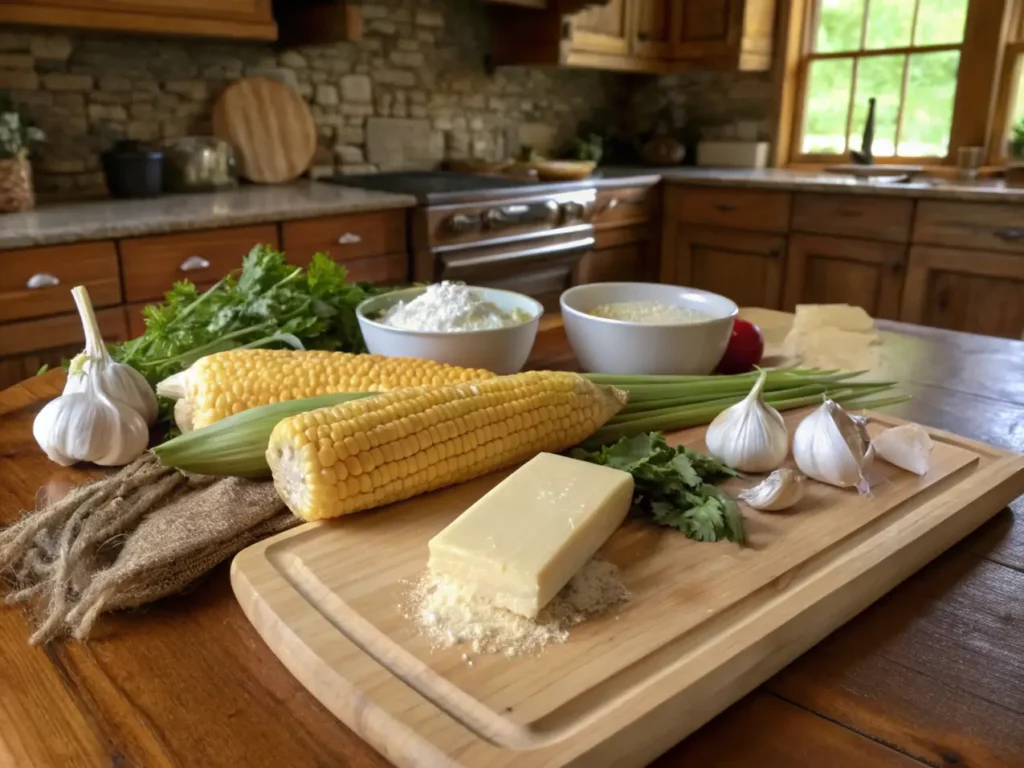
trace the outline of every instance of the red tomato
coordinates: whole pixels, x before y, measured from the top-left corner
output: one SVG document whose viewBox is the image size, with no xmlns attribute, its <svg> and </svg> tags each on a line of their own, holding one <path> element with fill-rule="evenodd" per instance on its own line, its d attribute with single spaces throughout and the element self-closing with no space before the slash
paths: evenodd
<svg viewBox="0 0 1024 768">
<path fill-rule="evenodd" d="M 764 350 L 764 342 L 762 333 L 756 325 L 748 321 L 736 318 L 727 348 L 716 370 L 719 374 L 734 374 L 748 372 L 761 361 Z"/>
</svg>

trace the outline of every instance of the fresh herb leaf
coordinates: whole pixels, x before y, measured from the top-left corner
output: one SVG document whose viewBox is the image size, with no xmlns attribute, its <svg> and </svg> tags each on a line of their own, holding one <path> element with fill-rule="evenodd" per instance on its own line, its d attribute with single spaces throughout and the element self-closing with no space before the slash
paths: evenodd
<svg viewBox="0 0 1024 768">
<path fill-rule="evenodd" d="M 112 347 L 113 357 L 136 368 L 153 384 L 183 369 L 202 356 L 233 348 L 267 346 L 362 352 L 366 350 L 355 314 L 355 307 L 366 298 L 391 289 L 349 282 L 345 269 L 321 253 L 315 254 L 306 269 L 288 263 L 284 254 L 270 246 L 257 245 L 243 259 L 240 274 L 228 276 L 203 293 L 188 281 L 176 282 L 162 304 L 147 306 L 143 313 L 147 331 L 139 338 Z"/>
<path fill-rule="evenodd" d="M 576 458 L 626 471 L 633 475 L 635 485 L 632 510 L 634 515 L 651 518 L 660 525 L 676 528 L 692 539 L 704 542 L 715 542 L 725 539 L 740 543 L 745 541 L 742 519 L 738 506 L 729 496 L 713 485 L 710 481 L 738 474 L 713 457 L 682 447 L 672 448 L 661 433 L 643 433 L 591 451 L 576 448 L 571 455 Z"/>
</svg>

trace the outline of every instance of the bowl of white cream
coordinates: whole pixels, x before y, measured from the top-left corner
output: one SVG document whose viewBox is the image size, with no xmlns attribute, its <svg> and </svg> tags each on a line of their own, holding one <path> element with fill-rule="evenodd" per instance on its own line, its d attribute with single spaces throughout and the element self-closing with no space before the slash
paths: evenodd
<svg viewBox="0 0 1024 768">
<path fill-rule="evenodd" d="M 572 349 L 584 369 L 589 372 L 615 374 L 704 375 L 712 372 L 724 353 L 739 309 L 734 302 L 715 293 L 676 285 L 622 282 L 618 283 L 594 283 L 570 288 L 562 294 L 560 301 L 564 326 Z"/>
<path fill-rule="evenodd" d="M 380 355 L 428 359 L 462 367 L 486 369 L 498 374 L 516 373 L 522 369 L 532 349 L 543 308 L 539 302 L 525 295 L 509 291 L 465 285 L 461 283 L 446 281 L 440 283 L 392 292 L 364 300 L 355 311 L 369 352 Z"/>
</svg>

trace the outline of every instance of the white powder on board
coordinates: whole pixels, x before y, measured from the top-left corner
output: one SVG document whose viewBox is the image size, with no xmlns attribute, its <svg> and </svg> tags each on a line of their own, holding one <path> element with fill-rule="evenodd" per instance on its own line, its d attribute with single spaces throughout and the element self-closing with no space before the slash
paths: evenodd
<svg viewBox="0 0 1024 768">
<path fill-rule="evenodd" d="M 485 299 L 474 289 L 463 284 L 450 281 L 429 285 L 424 292 L 409 302 L 399 302 L 389 309 L 380 320 L 382 324 L 403 329 L 436 332 L 452 332 L 496 329 L 520 324 L 530 320 L 529 314 L 520 309 L 505 311 L 494 303 Z"/>
<path fill-rule="evenodd" d="M 630 598 L 618 568 L 608 561 L 590 560 L 534 620 L 492 605 L 484 600 L 473 596 L 456 581 L 426 573 L 414 583 L 408 597 L 405 615 L 434 648 L 448 648 L 465 644 L 476 654 L 499 654 L 509 657 L 536 654 L 549 644 L 566 642 L 571 628 Z"/>
</svg>

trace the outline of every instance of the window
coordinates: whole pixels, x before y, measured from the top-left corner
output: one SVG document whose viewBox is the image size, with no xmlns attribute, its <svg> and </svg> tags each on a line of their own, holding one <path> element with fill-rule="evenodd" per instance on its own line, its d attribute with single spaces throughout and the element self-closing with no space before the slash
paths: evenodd
<svg viewBox="0 0 1024 768">
<path fill-rule="evenodd" d="M 791 155 L 795 159 L 839 159 L 860 146 L 871 97 L 876 100 L 873 151 L 874 157 L 938 161 L 949 156 L 960 62 L 969 0 L 809 0 L 804 52 L 799 70 L 799 119 Z"/>
</svg>

